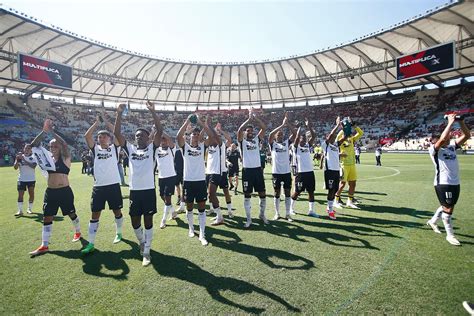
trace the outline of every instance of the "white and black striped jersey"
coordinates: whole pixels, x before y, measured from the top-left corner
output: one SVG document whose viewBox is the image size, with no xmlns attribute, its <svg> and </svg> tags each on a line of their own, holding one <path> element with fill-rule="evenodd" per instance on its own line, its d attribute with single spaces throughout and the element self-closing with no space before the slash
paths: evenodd
<svg viewBox="0 0 474 316">
<path fill-rule="evenodd" d="M 293 163 L 296 167 L 296 172 L 299 173 L 308 172 L 312 172 L 313 170 L 313 163 L 311 157 L 310 147 L 308 143 L 303 146 L 299 145 L 297 146 L 293 145 L 291 146 L 293 153 L 292 157 L 293 161 Z"/>
<path fill-rule="evenodd" d="M 174 160 L 175 155 L 176 151 L 176 147 L 172 148 L 168 147 L 164 150 L 161 146 L 156 149 L 155 154 L 155 158 L 157 162 L 157 167 L 159 174 L 160 179 L 172 177 L 177 175 L 176 174 Z"/>
<path fill-rule="evenodd" d="M 205 181 L 205 162 L 204 158 L 205 150 L 206 149 L 204 143 L 200 143 L 195 147 L 191 146 L 186 142 L 182 148 L 184 163 L 184 172 L 183 177 L 184 181 Z"/>
<path fill-rule="evenodd" d="M 22 159 L 19 164 L 19 172 L 18 181 L 25 182 L 30 182 L 35 181 L 35 169 L 26 164 L 25 162 L 27 162 L 31 164 L 36 164 L 36 159 L 32 156 L 34 155 L 26 156 L 23 153 L 22 158 Z"/>
<path fill-rule="evenodd" d="M 340 170 L 339 153 L 339 147 L 337 143 L 331 144 L 325 140 L 321 142 L 321 146 L 323 150 L 324 154 L 325 163 L 324 164 L 325 166 L 325 170 L 329 170 L 338 171 Z"/>
<path fill-rule="evenodd" d="M 147 190 L 155 188 L 155 152 L 156 148 L 152 141 L 147 147 L 140 149 L 136 146 L 127 142 L 124 148 L 126 153 L 129 158 L 130 178 L 129 187 L 130 185 L 130 190 Z"/>
<path fill-rule="evenodd" d="M 120 183 L 120 176 L 118 168 L 118 154 L 121 148 L 112 144 L 105 148 L 102 148 L 100 145 L 96 144 L 91 149 L 94 161 L 94 186 L 103 186 L 115 184 Z"/>
<path fill-rule="evenodd" d="M 225 156 L 225 152 L 222 152 L 222 146 L 217 145 L 215 146 L 209 146 L 208 148 L 207 157 L 206 174 L 222 174 L 222 156 Z"/>
<path fill-rule="evenodd" d="M 243 168 L 256 168 L 261 167 L 259 141 L 258 135 L 252 139 L 248 140 L 244 138 L 240 143 L 242 156 L 242 160 Z"/>
<path fill-rule="evenodd" d="M 271 152 L 272 166 L 272 174 L 285 174 L 290 173 L 290 163 L 289 144 L 289 140 L 284 140 L 281 144 L 274 140 L 273 142 L 269 144 Z"/>
<path fill-rule="evenodd" d="M 436 150 L 433 144 L 429 149 L 429 152 L 434 165 L 435 165 L 435 172 L 434 185 L 460 185 L 459 170 L 459 166 L 457 157 L 456 153 L 457 145 L 451 144 L 444 148 L 443 147 L 436 151 Z"/>
</svg>

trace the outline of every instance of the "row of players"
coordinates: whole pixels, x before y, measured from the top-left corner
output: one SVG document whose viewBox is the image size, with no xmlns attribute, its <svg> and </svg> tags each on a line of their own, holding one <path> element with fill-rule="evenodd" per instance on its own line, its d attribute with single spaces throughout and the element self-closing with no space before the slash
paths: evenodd
<svg viewBox="0 0 474 316">
<path fill-rule="evenodd" d="M 167 214 L 172 213 L 171 196 L 174 191 L 176 176 L 173 157 L 176 149 L 170 137 L 163 133 L 159 116 L 155 113 L 153 104 L 149 102 L 147 106 L 154 118 L 154 129 L 152 133 L 140 128 L 135 132 L 135 144 L 128 143 L 121 133 L 121 124 L 124 105 L 119 106 L 114 127 L 115 144 L 110 144 L 111 136 L 107 130 L 99 131 L 96 144 L 93 139 L 93 134 L 100 121 L 95 122 L 85 135 L 87 143 L 94 155 L 95 165 L 94 177 L 95 181 L 91 200 L 92 216 L 89 225 L 89 243 L 81 252 L 88 253 L 93 251 L 100 215 L 107 202 L 115 215 L 117 233 L 114 242 L 121 241 L 123 216 L 121 211 L 122 201 L 117 164 L 119 146 L 125 149 L 130 161 L 130 214 L 133 228 L 140 243 L 144 266 L 151 264 L 150 249 L 153 233 L 153 216 L 156 212 L 156 200 L 154 174 L 155 159 L 158 165 L 160 195 L 165 203 L 161 227 L 165 226 Z M 219 127 L 215 129 L 192 114 L 178 131 L 177 142 L 184 158 L 184 175 L 183 194 L 185 198 L 190 237 L 194 237 L 193 212 L 194 201 L 198 205 L 199 239 L 203 246 L 208 244 L 205 235 L 206 220 L 205 205 L 208 195 L 212 206 L 217 216 L 212 225 L 223 224 L 223 219 L 216 193 L 217 188 L 225 179 L 225 147 L 231 143 L 230 137 Z M 285 195 L 286 219 L 291 220 L 291 214 L 294 210 L 294 203 L 301 192 L 307 190 L 309 197 L 309 216 L 317 216 L 314 210 L 314 197 L 315 181 L 310 146 L 316 135 L 306 120 L 309 139 L 299 126 L 297 130 L 285 116 L 283 124 L 270 133 L 269 140 L 272 151 L 272 169 L 275 192 L 275 219 L 279 218 L 279 202 L 280 190 L 282 183 Z M 43 209 L 44 221 L 41 246 L 30 254 L 35 255 L 47 252 L 53 218 L 60 206 L 64 215 L 70 216 L 76 231 L 73 241 L 80 240 L 80 227 L 74 204 L 74 197 L 69 184 L 68 175 L 71 161 L 66 142 L 53 131 L 54 137 L 49 144 L 55 166 L 54 170 L 49 170 L 48 187 L 45 193 Z M 267 225 L 265 214 L 266 198 L 263 171 L 260 165 L 259 141 L 263 140 L 266 128 L 265 124 L 250 110 L 249 117 L 240 127 L 237 134 L 242 151 L 244 204 L 247 220 L 245 224 L 246 229 L 252 224 L 250 198 L 253 191 L 259 194 L 260 219 Z M 337 132 L 340 127 L 340 121 L 337 117 L 336 124 L 323 143 L 325 166 L 325 185 L 328 191 L 328 215 L 335 220 L 334 199 L 340 187 L 340 158 L 350 163 L 343 164 L 344 180 L 349 182 L 349 196 L 348 205 L 352 204 L 356 178 L 353 154 L 341 153 L 339 147 L 352 147 L 356 137 Z M 289 158 L 290 142 L 296 168 L 295 189 L 290 199 L 291 178 Z M 32 146 L 38 147 L 46 134 L 52 131 L 52 122 L 47 119 L 42 132 L 32 141 Z M 185 138 L 185 132 L 193 119 L 201 129 L 193 128 L 188 143 Z M 291 134 L 289 139 L 283 139 L 283 127 L 288 127 Z M 252 122 L 256 123 L 260 129 L 256 136 Z M 442 204 L 443 212 L 449 215 L 449 207 Z M 143 216 L 145 231 L 140 227 Z M 207 168 L 204 159 L 207 148 Z M 363 132 L 356 126 L 357 135 Z"/>
</svg>

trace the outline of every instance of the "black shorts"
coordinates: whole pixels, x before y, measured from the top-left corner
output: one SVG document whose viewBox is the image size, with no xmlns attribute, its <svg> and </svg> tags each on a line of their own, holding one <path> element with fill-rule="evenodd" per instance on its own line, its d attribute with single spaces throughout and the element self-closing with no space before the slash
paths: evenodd
<svg viewBox="0 0 474 316">
<path fill-rule="evenodd" d="M 232 166 L 234 167 L 229 167 L 228 176 L 230 177 L 239 176 L 239 170 L 238 166 L 236 167 Z"/>
<path fill-rule="evenodd" d="M 34 188 L 35 186 L 35 181 L 18 181 L 17 184 L 17 190 L 20 191 L 26 191 L 27 188 Z"/>
<path fill-rule="evenodd" d="M 222 175 L 216 174 L 207 174 L 206 177 L 206 186 L 208 186 L 210 182 L 211 183 L 215 185 L 221 189 L 226 189 L 229 187 L 228 183 L 228 179 L 227 172 L 223 172 Z"/>
<path fill-rule="evenodd" d="M 146 190 L 130 190 L 129 201 L 130 201 L 129 212 L 129 216 L 139 216 L 143 215 L 148 216 L 155 214 L 157 211 L 157 207 L 156 194 L 155 189 L 150 189 Z"/>
<path fill-rule="evenodd" d="M 460 185 L 436 185 L 435 188 L 436 194 L 441 205 L 447 207 L 454 207 L 458 200 L 460 193 Z"/>
<path fill-rule="evenodd" d="M 242 174 L 242 178 L 243 192 L 250 195 L 253 191 L 258 192 L 265 192 L 265 184 L 264 180 L 263 169 L 259 167 L 255 168 L 244 168 Z"/>
<path fill-rule="evenodd" d="M 286 173 L 288 174 L 272 174 L 272 178 L 273 188 L 276 190 L 281 188 L 281 183 L 283 183 L 283 188 L 286 190 L 290 190 L 291 188 L 292 182 L 291 173 Z"/>
<path fill-rule="evenodd" d="M 325 170 L 324 173 L 325 184 L 325 188 L 328 190 L 335 190 L 337 191 L 339 187 L 340 177 L 340 171 L 338 170 Z"/>
<path fill-rule="evenodd" d="M 105 209 L 105 203 L 107 202 L 108 206 L 110 210 L 117 210 L 122 209 L 123 205 L 123 200 L 121 191 L 120 184 L 115 184 L 103 186 L 94 186 L 93 189 L 91 199 L 91 212 L 99 212 Z"/>
<path fill-rule="evenodd" d="M 65 216 L 75 212 L 74 199 L 74 195 L 72 190 L 69 186 L 61 188 L 55 189 L 51 188 L 47 188 L 44 195 L 43 210 L 43 216 L 53 216 L 57 215 L 59 207 L 61 211 L 64 217 Z"/>
<path fill-rule="evenodd" d="M 314 192 L 315 190 L 315 179 L 314 172 L 310 171 L 312 172 L 308 172 L 298 173 L 295 178 L 295 192 L 300 193 L 306 190 L 308 192 Z"/>
<path fill-rule="evenodd" d="M 183 186 L 183 195 L 186 203 L 192 203 L 196 202 L 197 203 L 202 202 L 207 200 L 207 190 L 206 181 L 202 180 L 204 181 L 184 181 Z"/>
<path fill-rule="evenodd" d="M 159 190 L 160 196 L 171 196 L 174 194 L 176 183 L 177 185 L 177 180 L 176 176 L 170 176 L 172 177 L 163 178 L 159 178 Z"/>
</svg>

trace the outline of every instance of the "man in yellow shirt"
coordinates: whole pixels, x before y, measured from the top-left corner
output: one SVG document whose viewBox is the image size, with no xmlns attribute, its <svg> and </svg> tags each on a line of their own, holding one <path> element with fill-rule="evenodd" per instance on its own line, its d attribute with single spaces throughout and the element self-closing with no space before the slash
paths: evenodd
<svg viewBox="0 0 474 316">
<path fill-rule="evenodd" d="M 346 138 L 340 145 L 340 160 L 341 168 L 343 172 L 341 181 L 339 187 L 339 189 L 336 194 L 336 200 L 334 206 L 338 208 L 342 208 L 340 195 L 345 186 L 347 181 L 349 185 L 348 199 L 346 205 L 348 207 L 357 209 L 358 208 L 354 203 L 354 196 L 357 178 L 357 174 L 355 162 L 355 155 L 354 144 L 363 136 L 363 131 L 355 124 L 349 118 L 349 122 L 353 125 L 356 133 L 353 135 Z M 344 137 L 344 132 L 340 131 L 337 136 L 337 140 L 342 140 Z"/>
</svg>

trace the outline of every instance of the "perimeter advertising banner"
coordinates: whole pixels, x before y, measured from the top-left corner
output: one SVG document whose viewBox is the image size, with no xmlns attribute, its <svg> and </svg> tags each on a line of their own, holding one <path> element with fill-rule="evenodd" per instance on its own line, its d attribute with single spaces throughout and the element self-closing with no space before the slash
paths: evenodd
<svg viewBox="0 0 474 316">
<path fill-rule="evenodd" d="M 66 89 L 72 89 L 72 67 L 29 55 L 18 53 L 18 78 L 23 81 L 37 84 L 41 84 Z"/>
<path fill-rule="evenodd" d="M 447 71 L 455 68 L 455 49 L 454 42 L 438 45 L 415 53 L 398 57 L 396 62 L 397 70 L 397 80 L 403 80 L 430 75 L 441 72 Z"/>
</svg>

